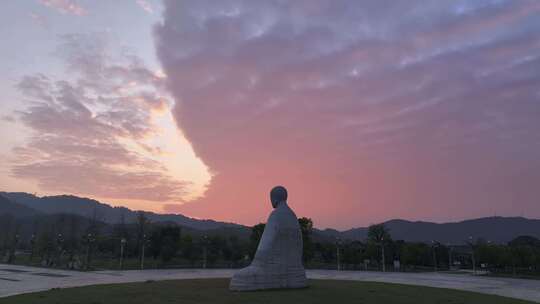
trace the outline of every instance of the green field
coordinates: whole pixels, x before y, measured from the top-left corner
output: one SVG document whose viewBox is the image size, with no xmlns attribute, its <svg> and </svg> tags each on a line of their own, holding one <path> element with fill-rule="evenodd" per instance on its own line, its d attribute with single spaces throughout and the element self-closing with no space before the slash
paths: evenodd
<svg viewBox="0 0 540 304">
<path fill-rule="evenodd" d="M 412 303 L 416 304 L 425 303 L 469 303 L 474 304 L 487 303 L 491 304 L 514 303 L 533 303 L 526 301 L 462 291 L 405 285 L 365 282 L 322 280 L 311 280 L 309 288 L 297 290 L 280 290 L 249 292 L 229 292 L 227 279 L 200 279 L 196 280 L 182 280 L 138 283 L 101 285 L 63 289 L 58 289 L 42 292 L 9 297 L 0 300 L 2 304 L 12 303 L 21 304 L 29 303 L 50 304 L 56 303 L 77 304 L 133 304 L 176 303 L 182 304 L 197 303 L 272 303 L 283 304 L 292 303 L 296 304 L 309 303 L 364 303 L 391 304 Z"/>
</svg>

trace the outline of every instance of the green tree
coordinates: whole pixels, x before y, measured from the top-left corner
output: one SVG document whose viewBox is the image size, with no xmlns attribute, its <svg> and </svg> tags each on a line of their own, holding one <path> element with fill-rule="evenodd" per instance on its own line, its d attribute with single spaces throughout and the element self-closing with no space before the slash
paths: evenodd
<svg viewBox="0 0 540 304">
<path fill-rule="evenodd" d="M 298 219 L 299 224 L 301 231 L 303 243 L 303 259 L 304 263 L 309 262 L 313 258 L 314 254 L 314 248 L 311 236 L 313 232 L 313 221 L 309 218 L 303 217 Z"/>
<path fill-rule="evenodd" d="M 392 242 L 391 236 L 388 229 L 382 224 L 377 224 L 375 225 L 371 225 L 368 229 L 368 250 L 373 252 L 376 246 L 380 246 L 381 250 L 380 253 L 382 269 L 384 272 L 386 269 L 386 261 L 388 261 L 387 252 L 385 254 L 386 245 Z"/>
<path fill-rule="evenodd" d="M 358 241 L 354 241 L 352 242 L 348 242 L 343 244 L 342 248 L 343 258 L 342 257 L 343 264 L 355 265 L 359 265 L 363 263 L 365 248 L 364 244 Z"/>
<path fill-rule="evenodd" d="M 222 236 L 216 235 L 209 238 L 207 244 L 206 243 L 207 249 L 207 260 L 210 265 L 214 264 L 219 258 L 224 256 L 224 251 L 226 251 L 226 240 L 221 237 Z"/>
<path fill-rule="evenodd" d="M 160 232 L 161 246 L 160 255 L 161 259 L 165 262 L 169 261 L 176 256 L 176 254 L 179 248 L 181 236 L 181 231 L 180 227 L 176 226 L 170 226 L 161 228 Z"/>
<path fill-rule="evenodd" d="M 391 236 L 388 229 L 383 225 L 385 224 L 377 224 L 369 226 L 368 231 L 367 237 L 369 242 L 378 243 L 376 244 L 384 243 L 388 243 L 392 241 Z"/>
<path fill-rule="evenodd" d="M 429 264 L 431 259 L 432 259 L 430 253 L 430 248 L 427 244 L 423 243 L 405 243 L 401 246 L 400 255 L 400 259 L 401 263 L 405 266 L 418 266 L 422 265 L 425 266 Z"/>
<path fill-rule="evenodd" d="M 181 235 L 181 228 L 175 225 L 171 225 L 173 226 L 156 227 L 152 233 L 149 246 L 149 250 L 155 260 L 159 257 L 163 262 L 167 262 L 175 257 L 180 245 Z"/>
<path fill-rule="evenodd" d="M 260 223 L 252 227 L 252 229 L 250 237 L 250 243 L 249 254 L 251 258 L 252 259 L 253 259 L 259 243 L 265 228 L 265 223 Z"/>
<path fill-rule="evenodd" d="M 186 259 L 193 265 L 198 258 L 198 250 L 195 245 L 193 241 L 193 239 L 191 235 L 186 235 L 181 238 L 180 245 L 182 256 L 182 257 Z"/>
<path fill-rule="evenodd" d="M 40 255 L 42 263 L 45 266 L 49 266 L 51 262 L 52 258 L 52 254 L 54 249 L 54 240 L 52 236 L 52 233 L 47 229 L 40 233 L 37 239 L 36 245 L 38 254 Z"/>
<path fill-rule="evenodd" d="M 516 273 L 516 267 L 525 268 L 530 268 L 536 264 L 537 256 L 539 252 L 540 245 L 540 241 L 534 237 L 526 236 L 521 236 L 516 238 L 508 243 L 512 258 L 512 265 L 514 269 L 513 272 Z"/>
<path fill-rule="evenodd" d="M 144 212 L 140 211 L 137 213 L 136 222 L 136 232 L 137 230 L 136 237 L 137 237 L 136 241 L 137 247 L 136 245 L 136 250 L 139 254 L 139 259 L 143 258 L 142 257 L 142 250 L 143 243 L 147 241 L 148 236 L 146 235 L 147 231 L 147 226 L 149 226 L 150 222 L 147 218 Z"/>
<path fill-rule="evenodd" d="M 335 243 L 327 242 L 316 242 L 314 245 L 315 250 L 318 254 L 319 255 L 322 262 L 328 264 L 337 262 L 336 261 L 336 245 Z"/>
<path fill-rule="evenodd" d="M 237 236 L 230 236 L 228 241 L 230 250 L 230 259 L 233 264 L 235 264 L 242 260 L 244 256 L 245 252 L 245 247 L 243 243 L 239 240 Z"/>
</svg>

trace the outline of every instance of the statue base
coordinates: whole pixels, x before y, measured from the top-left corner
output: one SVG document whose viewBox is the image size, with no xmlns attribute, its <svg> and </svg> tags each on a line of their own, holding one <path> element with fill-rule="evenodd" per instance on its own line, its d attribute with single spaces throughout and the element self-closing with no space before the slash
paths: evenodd
<svg viewBox="0 0 540 304">
<path fill-rule="evenodd" d="M 282 289 L 303 288 L 307 287 L 307 280 L 304 268 L 300 269 L 296 268 L 278 272 L 274 269 L 266 269 L 254 266 L 248 266 L 235 274 L 231 280 L 229 288 L 232 291 L 249 291 L 269 289 Z"/>
</svg>

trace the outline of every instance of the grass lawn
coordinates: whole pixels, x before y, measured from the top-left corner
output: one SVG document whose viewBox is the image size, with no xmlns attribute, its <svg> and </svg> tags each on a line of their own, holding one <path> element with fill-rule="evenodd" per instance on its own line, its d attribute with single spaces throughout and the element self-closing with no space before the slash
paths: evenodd
<svg viewBox="0 0 540 304">
<path fill-rule="evenodd" d="M 281 290 L 246 292 L 229 292 L 228 287 L 229 279 L 199 279 L 197 280 L 181 280 L 123 284 L 101 285 L 53 290 L 16 296 L 0 299 L 1 304 L 13 303 L 20 304 L 28 303 L 51 304 L 55 303 L 78 304 L 117 304 L 121 303 L 132 304 L 174 303 L 183 304 L 196 303 L 200 304 L 211 303 L 274 303 L 283 304 L 292 303 L 296 304 L 309 303 L 356 303 L 398 304 L 405 303 L 417 304 L 424 303 L 469 303 L 474 304 L 487 303 L 491 304 L 506 303 L 532 303 L 501 297 L 453 290 L 393 284 L 364 282 L 324 280 L 311 280 L 309 288 L 297 290 Z"/>
</svg>

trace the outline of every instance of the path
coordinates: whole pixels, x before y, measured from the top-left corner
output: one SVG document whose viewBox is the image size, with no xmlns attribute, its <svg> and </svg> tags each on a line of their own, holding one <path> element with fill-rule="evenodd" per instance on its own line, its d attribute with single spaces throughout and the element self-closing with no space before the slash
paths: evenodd
<svg viewBox="0 0 540 304">
<path fill-rule="evenodd" d="M 53 288 L 61 288 L 100 284 L 135 282 L 151 280 L 188 279 L 201 278 L 230 278 L 235 271 L 230 269 L 189 269 L 108 271 L 81 272 L 0 264 L 0 297 L 4 297 L 24 293 L 47 290 Z M 390 273 L 355 271 L 309 270 L 308 277 L 312 279 L 336 279 L 396 283 L 437 287 L 472 291 L 481 293 L 492 294 L 540 302 L 540 281 L 519 279 L 486 277 L 463 274 L 428 273 Z"/>
</svg>

